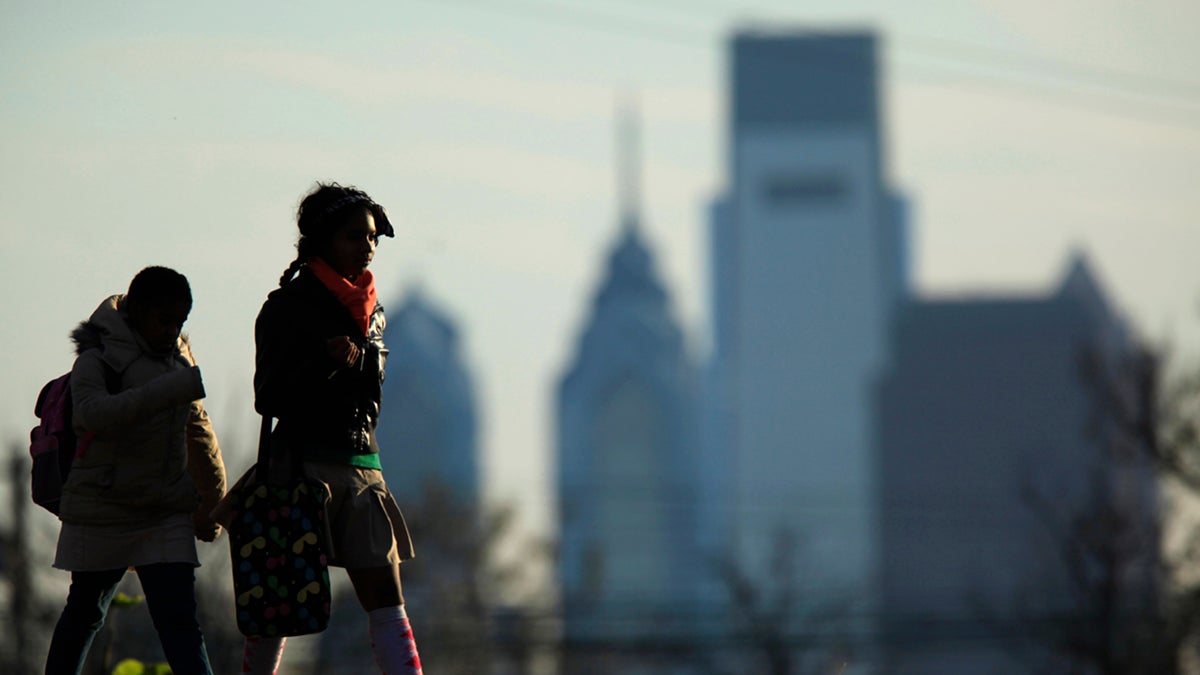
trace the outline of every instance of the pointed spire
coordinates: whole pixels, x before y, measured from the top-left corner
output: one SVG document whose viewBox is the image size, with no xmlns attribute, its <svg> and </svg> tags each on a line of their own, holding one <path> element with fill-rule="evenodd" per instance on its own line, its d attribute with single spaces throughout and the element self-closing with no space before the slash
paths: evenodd
<svg viewBox="0 0 1200 675">
<path fill-rule="evenodd" d="M 638 112 L 635 97 L 629 96 L 624 103 L 619 104 L 617 138 L 617 178 L 619 211 L 622 229 L 628 233 L 638 229 L 639 216 L 641 208 L 641 177 Z"/>
</svg>

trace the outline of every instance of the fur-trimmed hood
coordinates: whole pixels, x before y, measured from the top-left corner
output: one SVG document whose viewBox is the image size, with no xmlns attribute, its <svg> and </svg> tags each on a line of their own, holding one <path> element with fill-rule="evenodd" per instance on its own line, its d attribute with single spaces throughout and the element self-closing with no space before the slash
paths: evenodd
<svg viewBox="0 0 1200 675">
<path fill-rule="evenodd" d="M 101 348 L 104 352 L 104 360 L 115 370 L 119 372 L 140 354 L 150 350 L 144 339 L 129 324 L 126 309 L 126 295 L 114 295 L 105 299 L 92 314 L 89 319 L 78 324 L 70 336 L 75 345 L 75 349 L 77 356 L 90 349 Z M 189 353 L 187 334 L 182 334 L 177 344 L 177 350 L 182 353 Z"/>
</svg>

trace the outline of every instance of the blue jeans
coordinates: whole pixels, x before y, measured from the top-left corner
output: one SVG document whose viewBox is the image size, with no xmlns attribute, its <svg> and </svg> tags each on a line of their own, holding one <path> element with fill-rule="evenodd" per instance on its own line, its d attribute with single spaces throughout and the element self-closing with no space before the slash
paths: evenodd
<svg viewBox="0 0 1200 675">
<path fill-rule="evenodd" d="M 204 640 L 197 618 L 194 588 L 194 567 L 189 563 L 160 563 L 136 567 L 152 620 L 168 662 L 176 675 L 212 675 Z M 105 571 L 73 572 L 66 605 L 55 628 L 46 664 L 45 675 L 80 675 L 85 658 L 96 634 L 103 625 L 111 602 L 126 569 Z"/>
</svg>

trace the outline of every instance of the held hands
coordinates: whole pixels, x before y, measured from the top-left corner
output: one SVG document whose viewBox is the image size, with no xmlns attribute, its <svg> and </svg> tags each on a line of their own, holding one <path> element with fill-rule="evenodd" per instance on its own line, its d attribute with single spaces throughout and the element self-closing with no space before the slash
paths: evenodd
<svg viewBox="0 0 1200 675">
<path fill-rule="evenodd" d="M 334 361 L 340 365 L 351 367 L 358 361 L 363 351 L 347 336 L 339 336 L 326 340 L 326 346 L 327 352 Z"/>
</svg>

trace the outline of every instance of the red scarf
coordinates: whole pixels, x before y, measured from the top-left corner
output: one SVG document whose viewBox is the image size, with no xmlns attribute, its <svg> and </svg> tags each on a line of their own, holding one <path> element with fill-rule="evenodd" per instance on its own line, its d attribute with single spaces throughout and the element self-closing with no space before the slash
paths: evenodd
<svg viewBox="0 0 1200 675">
<path fill-rule="evenodd" d="M 364 270 L 354 282 L 345 278 L 320 257 L 313 257 L 308 262 L 308 266 L 314 274 L 335 296 L 347 309 L 365 337 L 368 333 L 370 318 L 374 310 L 377 298 L 373 275 L 369 270 Z"/>
</svg>

